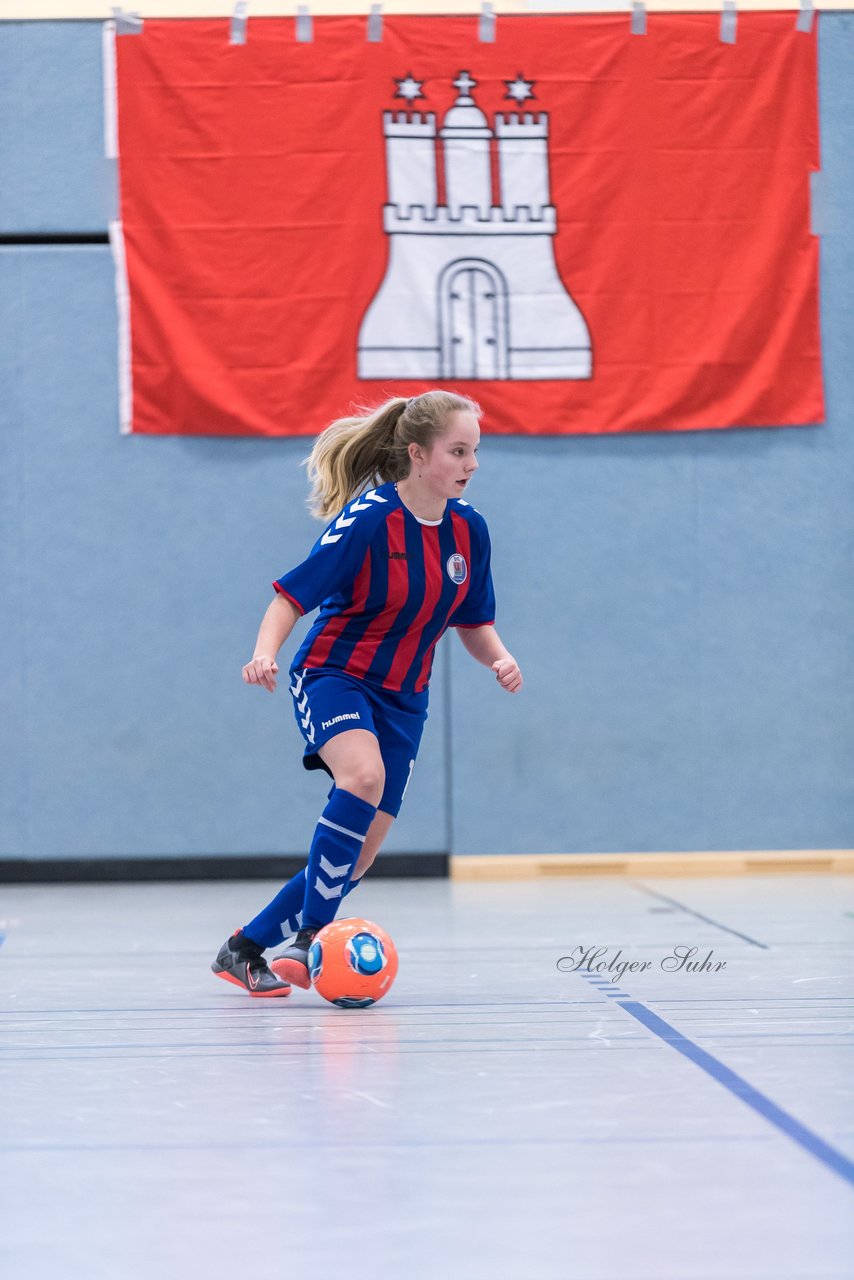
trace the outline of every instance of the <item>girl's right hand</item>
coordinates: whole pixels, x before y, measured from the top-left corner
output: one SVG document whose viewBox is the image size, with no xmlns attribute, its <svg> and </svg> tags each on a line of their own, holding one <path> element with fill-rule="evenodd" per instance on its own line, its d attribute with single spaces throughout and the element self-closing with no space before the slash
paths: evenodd
<svg viewBox="0 0 854 1280">
<path fill-rule="evenodd" d="M 274 691 L 277 683 L 276 678 L 278 667 L 274 659 L 266 655 L 261 655 L 255 657 L 243 667 L 242 674 L 244 682 L 263 686 L 270 692 Z"/>
</svg>

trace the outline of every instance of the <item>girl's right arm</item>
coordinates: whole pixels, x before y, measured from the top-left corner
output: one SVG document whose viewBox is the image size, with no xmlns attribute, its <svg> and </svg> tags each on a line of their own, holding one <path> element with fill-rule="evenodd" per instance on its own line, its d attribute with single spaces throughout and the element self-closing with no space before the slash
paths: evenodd
<svg viewBox="0 0 854 1280">
<path fill-rule="evenodd" d="M 252 660 L 243 667 L 242 675 L 245 683 L 261 685 L 271 692 L 275 691 L 278 668 L 275 660 L 280 648 L 290 634 L 301 614 L 293 603 L 283 595 L 277 594 L 271 602 L 261 623 Z"/>
</svg>

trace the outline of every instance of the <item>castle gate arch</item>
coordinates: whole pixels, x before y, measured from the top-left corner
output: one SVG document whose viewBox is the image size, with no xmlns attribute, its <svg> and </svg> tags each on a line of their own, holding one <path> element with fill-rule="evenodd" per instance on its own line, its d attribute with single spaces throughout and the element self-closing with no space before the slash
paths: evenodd
<svg viewBox="0 0 854 1280">
<path fill-rule="evenodd" d="M 504 274 L 493 264 L 484 259 L 466 258 L 449 263 L 441 273 L 438 284 L 439 300 L 441 377 L 446 378 L 471 379 L 504 379 L 508 377 L 509 359 L 508 289 Z"/>
</svg>

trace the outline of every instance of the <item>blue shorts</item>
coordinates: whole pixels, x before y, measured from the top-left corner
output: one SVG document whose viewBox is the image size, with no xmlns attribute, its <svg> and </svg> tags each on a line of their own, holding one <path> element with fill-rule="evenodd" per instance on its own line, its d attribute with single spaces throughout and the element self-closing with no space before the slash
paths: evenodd
<svg viewBox="0 0 854 1280">
<path fill-rule="evenodd" d="M 385 787 L 377 808 L 394 817 L 398 815 L 415 761 L 427 715 L 428 691 L 410 694 L 377 688 L 363 680 L 331 668 L 308 668 L 290 673 L 290 687 L 297 724 L 306 744 L 303 759 L 304 767 L 309 770 L 323 769 L 332 776 L 331 771 L 318 754 L 319 749 L 334 736 L 347 730 L 364 729 L 376 735 L 385 771 Z"/>
</svg>

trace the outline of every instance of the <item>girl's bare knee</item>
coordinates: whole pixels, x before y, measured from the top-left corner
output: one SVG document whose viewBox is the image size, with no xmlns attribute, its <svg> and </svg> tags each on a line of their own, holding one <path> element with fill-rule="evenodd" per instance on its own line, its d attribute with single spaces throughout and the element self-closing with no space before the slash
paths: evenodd
<svg viewBox="0 0 854 1280">
<path fill-rule="evenodd" d="M 337 735 L 320 749 L 320 756 L 333 775 L 336 787 L 347 791 L 370 804 L 376 806 L 381 798 L 385 783 L 385 770 L 376 739 L 368 731 L 354 730 Z"/>
<path fill-rule="evenodd" d="M 337 786 L 376 806 L 381 798 L 385 782 L 385 772 L 381 763 L 365 762 L 356 767 L 340 771 L 335 780 Z"/>
</svg>

